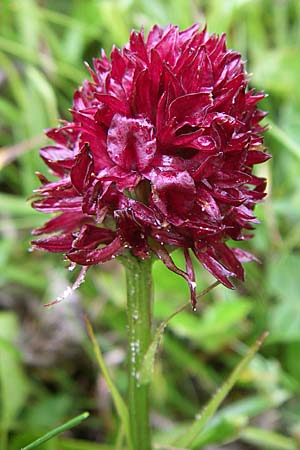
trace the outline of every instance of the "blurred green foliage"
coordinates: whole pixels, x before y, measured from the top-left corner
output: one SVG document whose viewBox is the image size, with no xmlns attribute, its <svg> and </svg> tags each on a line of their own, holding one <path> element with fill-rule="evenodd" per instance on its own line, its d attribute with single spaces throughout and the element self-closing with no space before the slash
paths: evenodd
<svg viewBox="0 0 300 450">
<path fill-rule="evenodd" d="M 101 47 L 109 52 L 113 44 L 120 46 L 128 40 L 129 29 L 144 26 L 146 31 L 154 24 L 177 23 L 182 29 L 197 21 L 207 23 L 209 32 L 227 32 L 229 46 L 243 53 L 249 73 L 253 73 L 250 84 L 269 93 L 262 107 L 270 112 L 266 122 L 272 124 L 265 140 L 273 156 L 272 160 L 258 169 L 260 174 L 268 178 L 269 194 L 267 201 L 256 209 L 262 223 L 257 227 L 256 236 L 247 247 L 262 260 L 262 265 L 248 264 L 246 283 L 231 292 L 220 286 L 204 298 L 197 314 L 184 312 L 169 323 L 156 364 L 152 395 L 155 442 L 166 442 L 166 435 L 179 436 L 185 426 L 182 421 L 191 420 L 247 349 L 247 345 L 266 328 L 271 332 L 262 352 L 243 373 L 238 386 L 205 430 L 195 448 L 204 448 L 209 444 L 219 445 L 240 438 L 239 449 L 245 442 L 261 449 L 297 449 L 300 437 L 300 219 L 300 87 L 300 0 L 81 0 L 0 0 L 0 237 L 0 448 L 15 450 L 85 409 L 92 412 L 92 417 L 72 432 L 41 446 L 41 450 L 112 450 L 123 437 L 116 435 L 117 420 L 105 384 L 93 364 L 82 319 L 83 311 L 88 313 L 94 325 L 107 364 L 119 389 L 124 393 L 126 389 L 125 361 L 126 329 L 123 274 L 116 262 L 91 270 L 84 285 L 66 304 L 45 310 L 41 306 L 62 292 L 73 277 L 55 255 L 28 253 L 30 231 L 46 219 L 31 209 L 26 199 L 37 185 L 35 171 L 46 172 L 37 150 L 45 141 L 41 130 L 57 124 L 58 118 L 68 118 L 73 91 L 87 75 L 83 61 L 98 55 Z M 154 268 L 155 288 L 155 316 L 157 321 L 164 319 L 188 298 L 188 293 L 184 282 L 156 261 Z M 201 290 L 213 280 L 199 267 L 198 280 Z"/>
</svg>

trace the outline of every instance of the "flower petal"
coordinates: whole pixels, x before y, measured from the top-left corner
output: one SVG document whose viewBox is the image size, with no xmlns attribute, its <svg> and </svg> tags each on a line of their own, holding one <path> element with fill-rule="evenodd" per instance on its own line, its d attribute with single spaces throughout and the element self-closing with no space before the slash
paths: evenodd
<svg viewBox="0 0 300 450">
<path fill-rule="evenodd" d="M 190 175 L 187 171 L 180 172 L 166 171 L 158 172 L 152 177 L 152 197 L 155 204 L 163 213 L 169 217 L 174 215 L 179 215 L 183 217 L 185 215 L 193 208 L 196 195 L 195 183 Z"/>
<path fill-rule="evenodd" d="M 181 123 L 188 124 L 194 126 L 199 125 L 204 118 L 204 116 L 208 108 L 213 105 L 213 100 L 211 90 L 205 90 L 207 91 L 197 93 L 187 94 L 177 98 L 172 102 L 169 108 L 169 118 L 175 118 L 177 123 Z"/>
<path fill-rule="evenodd" d="M 175 265 L 171 257 L 168 252 L 162 244 L 151 242 L 150 245 L 151 248 L 158 257 L 166 266 L 170 270 L 184 278 L 188 284 L 190 289 L 192 305 L 195 306 L 196 302 L 196 294 L 195 292 L 196 284 L 194 280 L 194 276 L 193 272 L 190 267 L 190 262 L 187 262 L 188 269 L 189 273 L 184 272 Z"/>
<path fill-rule="evenodd" d="M 37 248 L 46 250 L 52 252 L 68 252 L 72 246 L 73 239 L 74 239 L 72 235 L 68 234 L 66 235 L 54 235 L 50 237 L 45 238 L 32 241 L 33 248 Z"/>
<path fill-rule="evenodd" d="M 110 157 L 117 165 L 126 170 L 142 171 L 151 163 L 156 151 L 156 141 L 154 138 L 154 129 L 150 122 L 144 118 L 136 119 L 128 118 L 116 113 L 112 120 L 111 125 L 108 131 L 107 144 L 107 150 Z"/>
<path fill-rule="evenodd" d="M 101 248 L 90 250 L 83 250 L 85 249 L 77 250 L 72 250 L 67 253 L 67 256 L 70 260 L 79 264 L 88 266 L 103 263 L 115 258 L 117 256 L 125 249 L 123 245 L 117 236 L 111 243 Z"/>
<path fill-rule="evenodd" d="M 204 251 L 200 251 L 196 248 L 194 248 L 194 252 L 197 258 L 201 263 L 206 270 L 207 270 L 216 278 L 223 284 L 227 287 L 233 289 L 234 287 L 228 279 L 228 277 L 234 276 L 235 274 L 226 269 L 221 263 L 211 256 Z"/>
</svg>

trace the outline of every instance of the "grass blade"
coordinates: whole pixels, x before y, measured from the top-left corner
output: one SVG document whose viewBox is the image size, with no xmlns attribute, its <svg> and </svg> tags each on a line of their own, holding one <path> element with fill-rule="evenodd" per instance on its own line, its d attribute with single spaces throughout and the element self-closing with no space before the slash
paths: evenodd
<svg viewBox="0 0 300 450">
<path fill-rule="evenodd" d="M 4 167 L 12 162 L 20 156 L 36 147 L 40 147 L 42 145 L 46 142 L 46 136 L 40 135 L 10 146 L 0 148 L 0 170 L 4 168 Z"/>
<path fill-rule="evenodd" d="M 300 144 L 299 144 L 294 141 L 290 137 L 283 129 L 279 127 L 273 122 L 268 118 L 267 122 L 269 126 L 268 133 L 281 144 L 284 145 L 289 152 L 299 159 L 300 157 Z"/>
<path fill-rule="evenodd" d="M 51 85 L 43 74 L 33 66 L 29 66 L 27 69 L 27 73 L 28 79 L 31 85 L 34 86 L 34 89 L 38 94 L 42 101 L 45 110 L 47 114 L 47 118 L 49 122 L 49 127 L 53 127 L 57 124 L 58 118 L 58 111 L 56 96 L 54 91 Z"/>
<path fill-rule="evenodd" d="M 297 450 L 298 446 L 296 441 L 289 437 L 284 436 L 278 433 L 267 430 L 262 429 L 255 427 L 247 427 L 241 434 L 240 438 L 244 441 L 252 445 L 256 446 L 260 448 L 271 448 L 274 450 Z"/>
<path fill-rule="evenodd" d="M 32 208 L 29 202 L 25 201 L 27 199 L 20 196 L 9 194 L 4 193 L 0 193 L 0 210 L 5 212 L 7 214 L 14 216 L 31 217 L 33 216 L 38 217 L 39 213 Z"/>
<path fill-rule="evenodd" d="M 118 414 L 123 425 L 127 440 L 129 448 L 132 448 L 132 444 L 129 423 L 129 415 L 127 407 L 124 401 L 116 387 L 110 375 L 104 362 L 103 356 L 97 341 L 91 324 L 87 317 L 85 317 L 86 326 L 90 339 L 92 343 L 97 362 L 104 378 L 110 391 Z"/>
<path fill-rule="evenodd" d="M 217 410 L 220 405 L 234 385 L 238 379 L 241 373 L 259 349 L 269 333 L 265 332 L 249 349 L 247 353 L 244 357 L 234 369 L 228 378 L 219 389 L 193 423 L 184 434 L 175 443 L 175 445 L 183 447 L 190 447 Z"/>
<path fill-rule="evenodd" d="M 153 372 L 155 356 L 165 329 L 169 322 L 173 318 L 178 314 L 191 306 L 191 302 L 189 301 L 182 305 L 173 312 L 168 318 L 161 322 L 155 333 L 154 337 L 148 348 L 144 358 L 140 372 L 140 380 L 141 384 L 147 384 L 151 382 Z M 217 281 L 201 292 L 197 297 L 199 299 L 205 295 L 220 283 Z"/>
<path fill-rule="evenodd" d="M 114 446 L 106 444 L 102 444 L 88 441 L 80 439 L 62 438 L 63 439 L 59 439 L 59 450 L 116 450 Z"/>
<path fill-rule="evenodd" d="M 62 425 L 54 429 L 25 447 L 24 447 L 20 450 L 29 450 L 33 449 L 37 447 L 56 436 L 61 433 L 67 430 L 76 426 L 81 422 L 89 417 L 89 412 L 85 412 L 80 415 L 79 415 Z"/>
</svg>

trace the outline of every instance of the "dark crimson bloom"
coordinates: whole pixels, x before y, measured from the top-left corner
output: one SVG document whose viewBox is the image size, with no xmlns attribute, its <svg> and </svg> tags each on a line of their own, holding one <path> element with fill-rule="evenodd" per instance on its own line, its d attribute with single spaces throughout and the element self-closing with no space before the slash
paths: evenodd
<svg viewBox="0 0 300 450">
<path fill-rule="evenodd" d="M 269 155 L 264 152 L 261 121 L 265 114 L 257 108 L 257 103 L 265 96 L 247 88 L 248 80 L 240 54 L 226 48 L 225 36 L 211 35 L 194 25 L 181 33 L 175 25 L 163 29 L 155 25 L 145 40 L 143 32 L 132 32 L 128 43 L 121 50 L 113 48 L 110 61 L 103 52 L 101 58 L 94 60 L 94 70 L 87 66 L 93 81 L 87 81 L 75 92 L 72 111 L 73 120 L 46 132 L 55 143 L 41 149 L 41 156 L 58 180 L 53 182 L 40 175 L 42 186 L 36 191 L 35 210 L 57 214 L 42 227 L 35 230 L 34 235 L 51 234 L 33 242 L 34 247 L 64 253 L 70 261 L 86 266 L 105 262 L 124 252 L 130 252 L 141 258 L 148 258 L 155 253 L 168 268 L 184 277 L 189 284 L 193 301 L 195 301 L 195 281 L 191 251 L 205 268 L 227 287 L 232 288 L 230 277 L 243 278 L 244 273 L 241 263 L 251 259 L 251 255 L 240 249 L 228 247 L 225 241 L 248 239 L 252 235 L 247 233 L 257 221 L 253 213 L 254 205 L 265 197 L 265 179 L 253 175 L 253 166 L 268 159 Z M 172 250 L 182 247 L 187 262 L 185 271 L 176 267 L 170 255 Z"/>
</svg>

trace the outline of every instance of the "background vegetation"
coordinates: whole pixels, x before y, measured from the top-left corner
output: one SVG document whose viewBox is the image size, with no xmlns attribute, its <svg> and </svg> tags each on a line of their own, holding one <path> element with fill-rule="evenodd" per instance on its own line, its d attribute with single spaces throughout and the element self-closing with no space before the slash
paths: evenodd
<svg viewBox="0 0 300 450">
<path fill-rule="evenodd" d="M 240 51 L 247 61 L 247 71 L 253 73 L 251 85 L 270 94 L 261 107 L 271 112 L 266 120 L 271 126 L 265 141 L 274 157 L 258 170 L 268 178 L 268 200 L 256 210 L 263 224 L 257 226 L 256 237 L 247 247 L 263 261 L 260 265 L 252 263 L 247 266 L 247 281 L 233 292 L 219 286 L 205 298 L 197 313 L 185 312 L 171 322 L 167 330 L 156 366 L 152 394 L 153 406 L 152 419 L 156 432 L 155 441 L 163 442 L 165 433 L 176 433 L 196 414 L 254 339 L 266 329 L 271 332 L 260 355 L 256 356 L 215 418 L 204 432 L 197 448 L 279 449 L 286 450 L 299 448 L 300 436 L 300 175 L 300 92 L 299 85 L 300 63 L 300 0 L 57 0 L 0 0 L 0 185 L 1 240 L 0 245 L 0 448 L 17 450 L 36 437 L 86 409 L 92 413 L 89 419 L 70 432 L 41 446 L 41 450 L 111 450 L 116 440 L 116 416 L 104 381 L 95 368 L 82 318 L 87 312 L 93 323 L 108 366 L 120 391 L 126 392 L 126 327 L 123 272 L 116 262 L 89 271 L 87 282 L 67 301 L 47 310 L 41 307 L 61 293 L 75 276 L 64 269 L 64 263 L 58 256 L 38 253 L 28 254 L 31 229 L 46 221 L 44 216 L 32 210 L 26 199 L 38 184 L 34 171 L 46 172 L 37 149 L 46 141 L 41 130 L 57 124 L 58 118 L 68 118 L 73 91 L 88 75 L 82 62 L 98 55 L 101 47 L 109 52 L 113 43 L 120 46 L 128 40 L 129 29 L 144 26 L 147 31 L 153 24 L 177 23 L 182 29 L 196 21 L 207 22 L 210 32 L 227 32 L 229 46 Z M 157 262 L 154 268 L 156 300 L 155 315 L 157 321 L 166 317 L 189 296 L 184 283 Z M 199 268 L 199 286 L 205 288 L 211 281 L 209 275 Z"/>
</svg>

